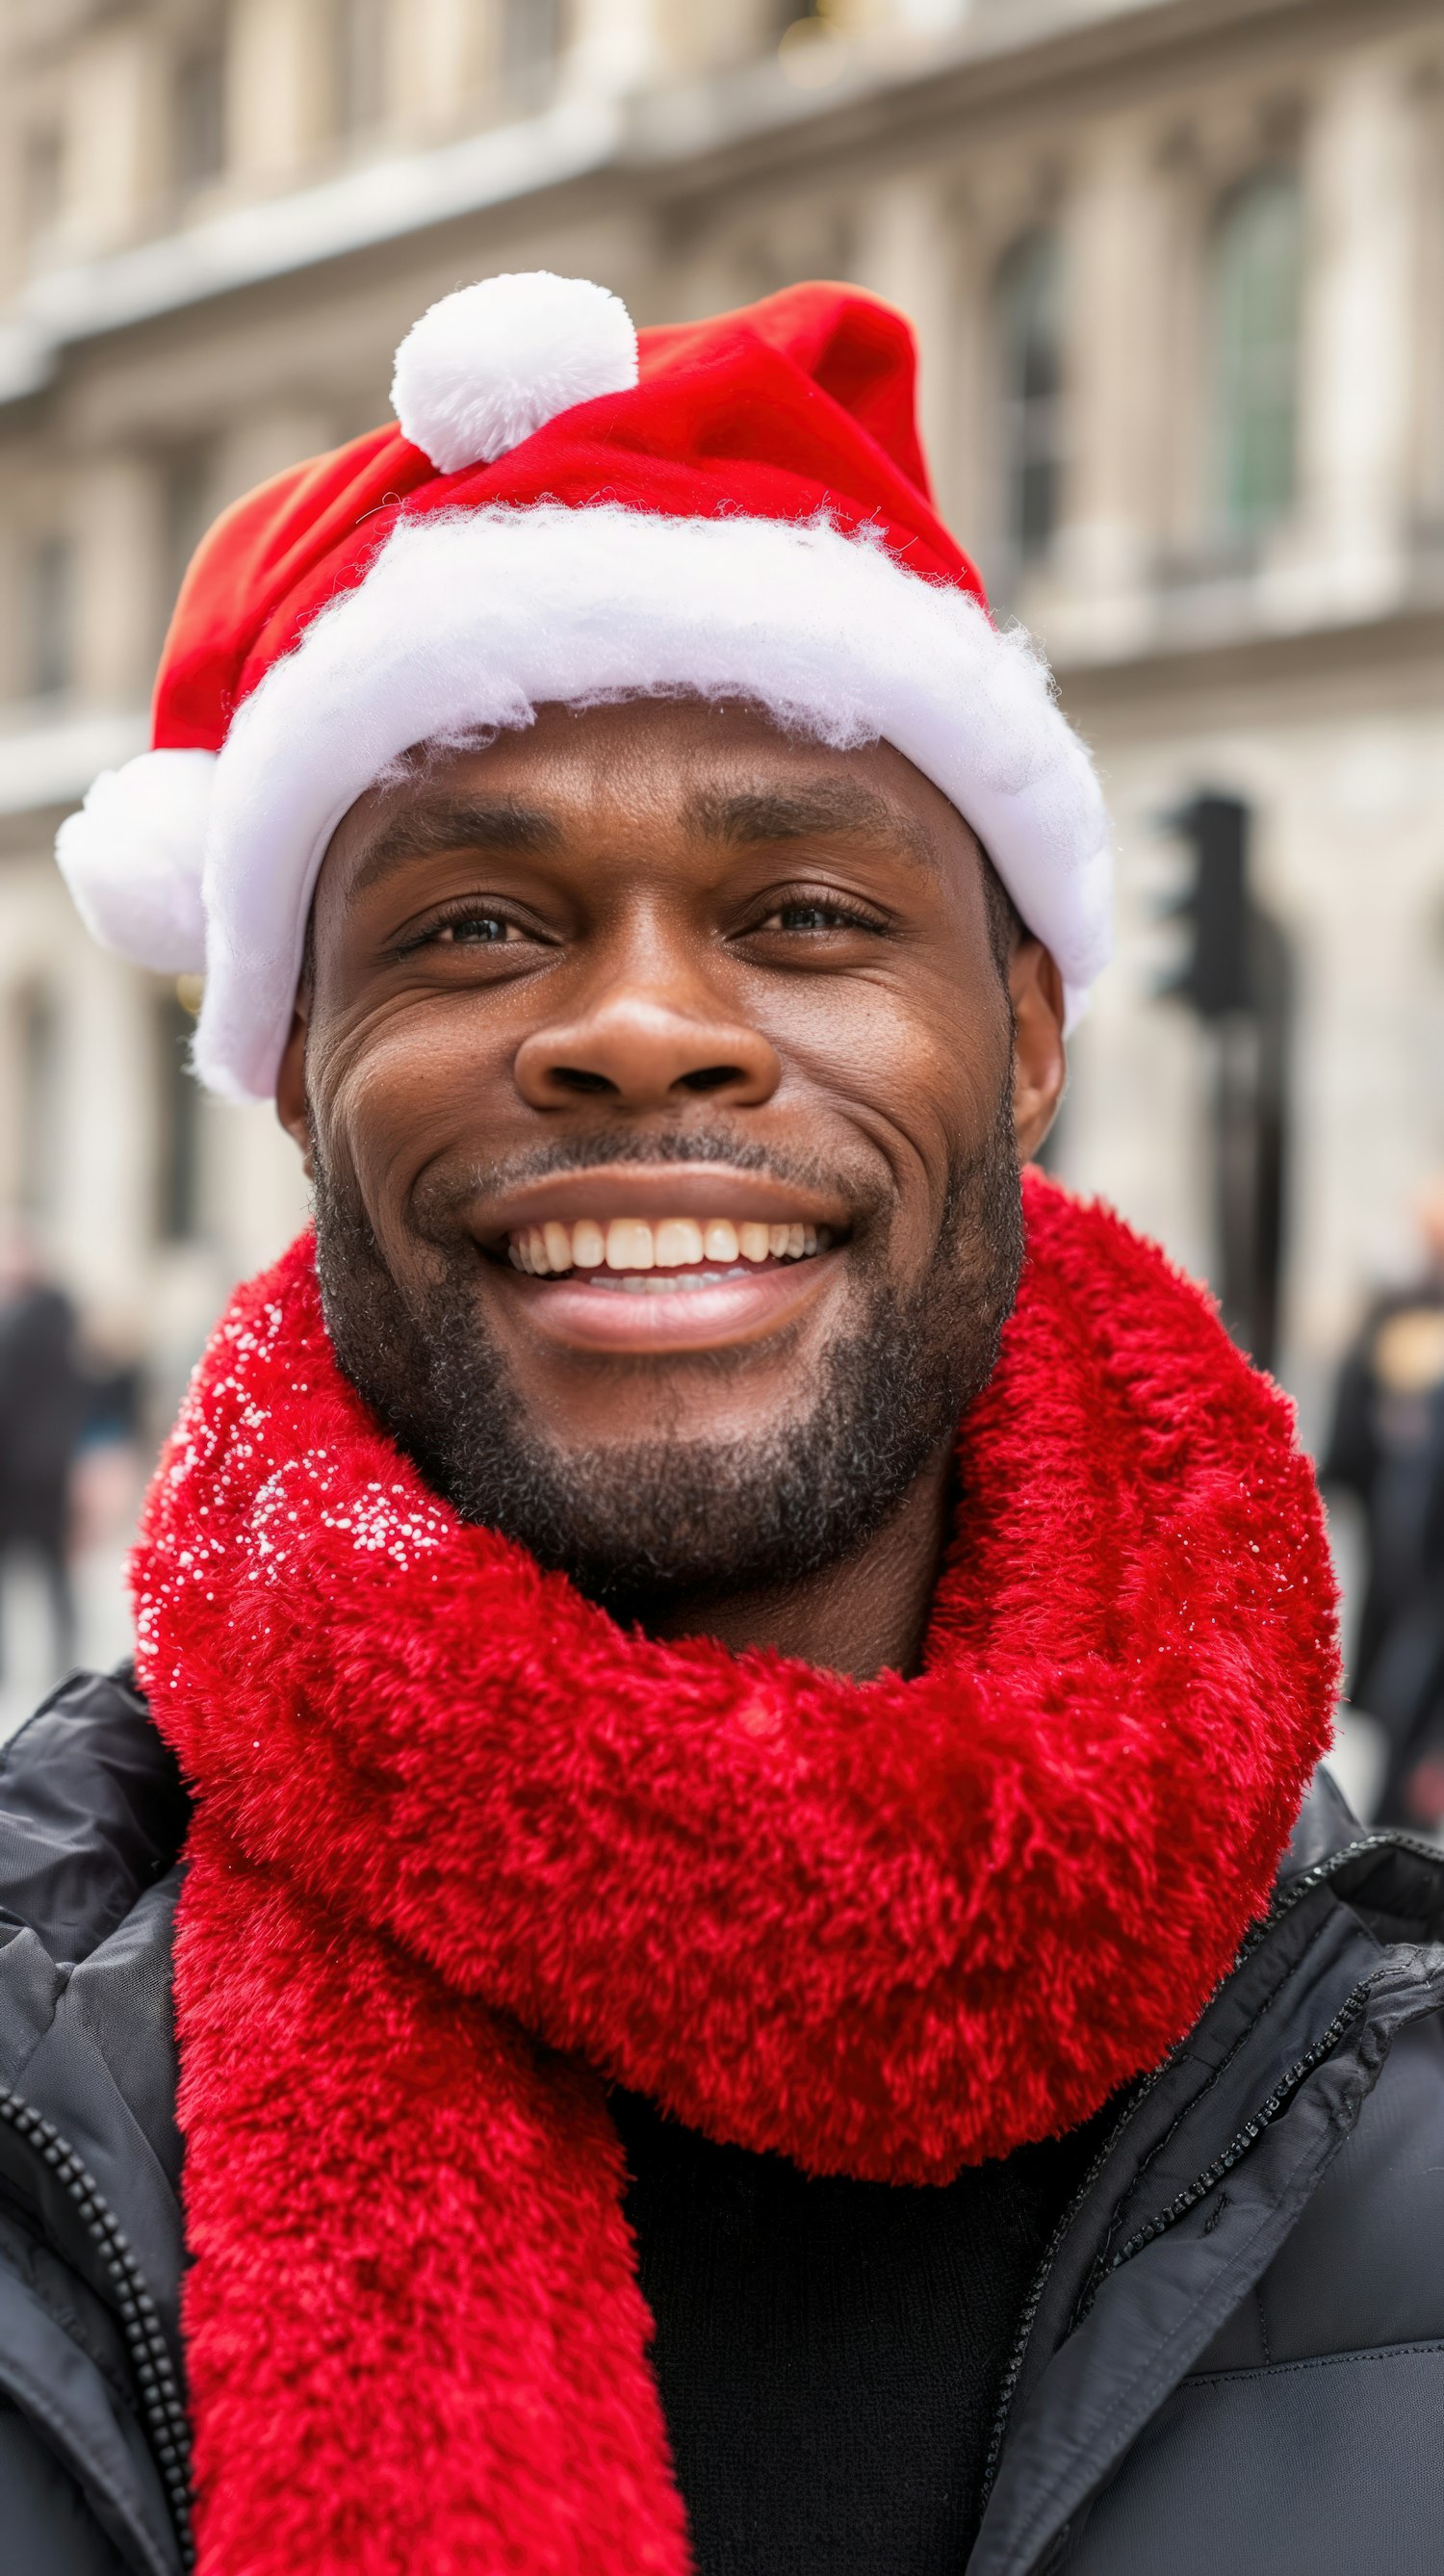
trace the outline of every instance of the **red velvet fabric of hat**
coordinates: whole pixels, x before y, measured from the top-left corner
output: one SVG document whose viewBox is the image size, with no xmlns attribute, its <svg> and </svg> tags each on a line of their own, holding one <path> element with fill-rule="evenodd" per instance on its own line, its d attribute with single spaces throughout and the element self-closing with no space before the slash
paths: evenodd
<svg viewBox="0 0 1444 2576">
<path fill-rule="evenodd" d="M 283 473 L 224 513 L 196 553 L 167 636 L 155 693 L 152 752 L 98 782 L 57 846 L 68 882 L 95 935 L 146 965 L 206 974 L 196 1067 L 219 1092 L 266 1097 L 286 1033 L 314 880 L 336 822 L 388 763 L 417 742 L 529 722 L 538 706 L 666 689 L 754 699 L 780 722 L 833 744 L 889 739 L 947 794 L 979 834 L 1029 924 L 1053 947 L 1075 1001 L 1102 962 L 1108 943 L 1108 842 L 1096 780 L 1025 640 L 992 627 L 978 573 L 936 516 L 915 420 L 916 347 L 907 321 L 877 300 L 841 285 L 802 285 L 737 314 L 636 334 L 618 299 L 584 280 L 498 276 L 442 300 L 401 344 L 393 393 L 399 423 Z"/>
<path fill-rule="evenodd" d="M 154 698 L 154 746 L 220 750 L 236 707 L 336 594 L 359 583 L 399 516 L 494 505 L 525 508 L 547 499 L 580 509 L 604 501 L 677 518 L 739 514 L 803 522 L 826 510 L 839 526 L 873 528 L 902 565 L 985 598 L 978 573 L 937 519 L 914 418 L 915 344 L 909 324 L 891 308 L 857 290 L 809 282 L 713 322 L 638 332 L 638 385 L 571 406 L 505 455 L 445 474 L 394 425 L 282 473 L 237 503 L 210 531 L 189 570 L 168 635 Z"/>
</svg>

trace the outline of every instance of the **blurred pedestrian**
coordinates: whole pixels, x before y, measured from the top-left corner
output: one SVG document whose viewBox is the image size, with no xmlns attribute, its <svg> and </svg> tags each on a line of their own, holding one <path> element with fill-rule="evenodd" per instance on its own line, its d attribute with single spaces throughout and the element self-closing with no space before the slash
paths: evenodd
<svg viewBox="0 0 1444 2576">
<path fill-rule="evenodd" d="M 143 1471 L 142 1426 L 147 1398 L 144 1372 L 127 1328 L 113 1320 L 105 1326 L 87 1315 L 81 1334 L 80 1362 L 84 1383 L 84 1404 L 72 1474 L 70 1517 L 73 1560 L 78 1567 L 125 1544 L 132 1533 Z"/>
<path fill-rule="evenodd" d="M 17 1556 L 29 1556 L 41 1571 L 50 1608 L 54 1665 L 60 1671 L 73 1662 L 75 1623 L 70 1563 L 70 1509 L 73 1460 L 86 1406 L 86 1390 L 77 1350 L 75 1313 L 67 1295 L 45 1276 L 34 1246 L 22 1229 L 12 1226 L 0 1240 L 0 1579 Z M 3 1629 L 0 1625 L 0 1670 L 4 1664 Z"/>
<path fill-rule="evenodd" d="M 1423 1257 L 1414 1279 L 1376 1298 L 1340 1367 L 1332 1429 L 1320 1474 L 1326 1491 L 1350 1493 L 1362 1509 L 1367 1561 L 1364 1594 L 1350 1686 L 1351 1700 L 1383 1729 L 1387 1744 L 1386 1772 L 1378 1806 L 1379 1821 L 1437 1824 L 1444 1820 L 1444 1762 L 1419 1770 L 1434 1736 L 1444 1737 L 1444 1184 L 1442 1177 L 1421 1194 L 1417 1209 Z"/>
</svg>

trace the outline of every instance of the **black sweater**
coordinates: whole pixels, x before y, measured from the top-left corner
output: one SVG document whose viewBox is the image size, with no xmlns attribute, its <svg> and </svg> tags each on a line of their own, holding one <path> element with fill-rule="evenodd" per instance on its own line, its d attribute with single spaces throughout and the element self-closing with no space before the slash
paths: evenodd
<svg viewBox="0 0 1444 2576">
<path fill-rule="evenodd" d="M 618 2091 L 611 2098 L 632 2175 L 626 2210 L 637 2238 L 641 2283 L 656 2325 L 652 2355 L 700 2576 L 958 2576 L 977 2531 L 989 2430 L 1028 2288 L 1058 2217 L 1073 2194 L 1094 2141 L 1091 2129 L 965 2172 L 947 2187 L 921 2188 L 808 2177 L 784 2159 L 716 2145 L 664 2118 L 640 2097 Z"/>
</svg>

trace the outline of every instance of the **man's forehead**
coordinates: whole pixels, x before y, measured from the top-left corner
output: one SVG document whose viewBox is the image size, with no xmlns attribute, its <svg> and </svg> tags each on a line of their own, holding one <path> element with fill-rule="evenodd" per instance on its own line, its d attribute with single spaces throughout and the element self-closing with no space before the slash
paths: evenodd
<svg viewBox="0 0 1444 2576">
<path fill-rule="evenodd" d="M 350 902 L 400 864 L 469 847 L 513 856 L 561 854 L 577 831 L 642 806 L 688 840 L 743 850 L 822 838 L 873 844 L 937 872 L 947 838 L 971 839 L 967 826 L 905 760 L 885 744 L 843 753 L 780 735 L 760 743 L 750 731 L 747 739 L 707 743 L 705 757 L 677 757 L 671 748 L 629 736 L 627 758 L 604 771 L 553 755 L 553 741 L 530 732 L 475 751 L 426 751 L 351 809 L 332 844 L 352 859 L 345 888 Z"/>
</svg>

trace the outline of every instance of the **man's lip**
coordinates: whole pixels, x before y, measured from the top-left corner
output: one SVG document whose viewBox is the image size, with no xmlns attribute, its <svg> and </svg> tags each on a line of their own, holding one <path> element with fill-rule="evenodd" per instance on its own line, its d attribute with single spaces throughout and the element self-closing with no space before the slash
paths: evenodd
<svg viewBox="0 0 1444 2576">
<path fill-rule="evenodd" d="M 831 1250 L 795 1263 L 780 1263 L 706 1286 L 659 1295 L 633 1294 L 597 1286 L 574 1275 L 551 1281 L 506 1269 L 504 1295 L 519 1299 L 529 1328 L 545 1339 L 572 1349 L 646 1356 L 724 1348 L 763 1339 L 789 1325 L 836 1276 L 838 1254 Z"/>
<path fill-rule="evenodd" d="M 615 1217 L 660 1221 L 672 1216 L 727 1219 L 733 1222 L 794 1223 L 829 1228 L 835 1241 L 849 1231 L 849 1211 L 841 1198 L 763 1174 L 744 1172 L 723 1164 L 612 1164 L 547 1176 L 492 1198 L 479 1197 L 470 1212 L 471 1230 L 488 1251 L 502 1253 L 509 1235 L 550 1220 L 572 1224 L 587 1217 L 603 1224 Z"/>
</svg>

